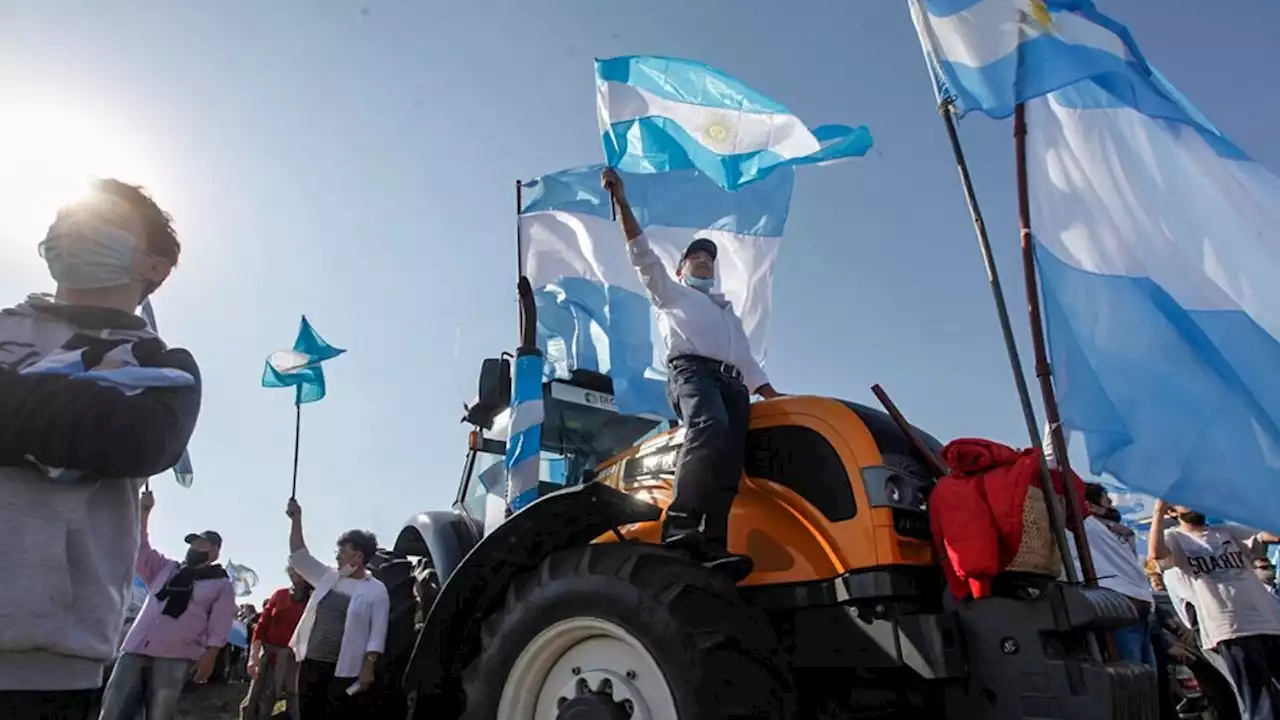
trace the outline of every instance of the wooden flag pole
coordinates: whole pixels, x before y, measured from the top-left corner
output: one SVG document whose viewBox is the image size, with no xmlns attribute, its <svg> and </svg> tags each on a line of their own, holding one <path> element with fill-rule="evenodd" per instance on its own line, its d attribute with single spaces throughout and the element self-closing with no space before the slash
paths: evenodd
<svg viewBox="0 0 1280 720">
<path fill-rule="evenodd" d="M 1026 125 L 1024 104 L 1018 103 L 1015 108 L 1013 131 L 1015 144 L 1016 176 L 1022 262 L 1036 374 L 1050 431 L 1050 440 L 1057 466 L 1065 480 L 1073 476 L 1070 463 L 1046 347 L 1036 276 L 1033 237 L 1031 229 L 1028 184 L 1026 165 Z M 1097 585 L 1097 576 L 1083 524 L 1084 512 L 1075 493 L 1067 491 L 1065 495 L 1069 526 L 1075 537 L 1084 584 L 1092 586 Z"/>
<path fill-rule="evenodd" d="M 300 450 L 301 405 L 301 386 L 297 386 L 295 390 L 296 395 L 295 404 L 295 442 L 293 460 L 291 493 L 290 500 L 296 500 L 296 495 Z"/>
<path fill-rule="evenodd" d="M 1062 559 L 1067 580 L 1072 583 L 1079 583 L 1079 574 L 1069 559 L 1066 528 L 1062 514 L 1056 503 L 1050 501 L 1054 496 L 1054 487 L 1042 446 L 1041 437 L 1030 394 L 1024 375 L 1012 328 L 1002 287 L 987 233 L 953 117 L 954 96 L 940 102 L 939 110 L 944 122 L 985 265 L 1009 362 L 1032 446 L 1038 455 L 1040 468 L 1039 479 L 1054 540 Z"/>
</svg>

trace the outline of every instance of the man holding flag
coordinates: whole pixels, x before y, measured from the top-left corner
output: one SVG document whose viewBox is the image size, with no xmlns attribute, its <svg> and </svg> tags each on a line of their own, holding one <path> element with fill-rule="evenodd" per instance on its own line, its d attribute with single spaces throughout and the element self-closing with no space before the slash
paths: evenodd
<svg viewBox="0 0 1280 720">
<path fill-rule="evenodd" d="M 628 254 L 659 317 L 659 322 L 667 348 L 668 395 L 676 413 L 687 428 L 676 472 L 676 495 L 666 513 L 662 535 L 664 545 L 686 552 L 701 563 L 740 581 L 754 569 L 750 558 L 727 551 L 728 518 L 741 476 L 751 392 L 767 399 L 779 396 L 752 354 L 741 320 L 725 297 L 714 291 L 717 245 L 701 233 L 688 246 L 672 278 L 646 238 L 626 198 L 624 184 L 615 170 L 604 169 L 601 180 L 615 202 L 628 247 Z"/>
</svg>

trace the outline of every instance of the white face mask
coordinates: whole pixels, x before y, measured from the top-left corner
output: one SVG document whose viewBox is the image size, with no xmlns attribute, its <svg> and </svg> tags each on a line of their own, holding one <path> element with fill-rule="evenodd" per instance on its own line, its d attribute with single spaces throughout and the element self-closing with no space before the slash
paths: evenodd
<svg viewBox="0 0 1280 720">
<path fill-rule="evenodd" d="M 71 289 L 94 289 L 121 286 L 134 279 L 134 259 L 139 243 L 131 234 L 107 224 L 87 219 L 63 219 L 55 222 L 50 228 L 45 239 L 39 245 L 39 253 L 45 259 L 52 277 L 61 286 Z"/>
<path fill-rule="evenodd" d="M 341 578 L 347 578 L 353 575 L 355 571 L 354 566 L 347 564 L 343 564 L 338 569 L 338 573 Z"/>
<path fill-rule="evenodd" d="M 714 286 L 714 278 L 703 278 L 690 275 L 683 275 L 681 279 L 684 284 L 694 289 L 707 293 L 711 292 Z"/>
</svg>

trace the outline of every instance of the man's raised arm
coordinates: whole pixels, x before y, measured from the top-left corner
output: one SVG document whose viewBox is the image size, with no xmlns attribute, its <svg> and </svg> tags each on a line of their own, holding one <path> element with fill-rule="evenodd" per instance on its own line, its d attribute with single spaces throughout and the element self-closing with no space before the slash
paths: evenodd
<svg viewBox="0 0 1280 720">
<path fill-rule="evenodd" d="M 623 181 L 613 168 L 606 168 L 602 173 L 602 185 L 610 193 L 626 238 L 629 258 L 649 296 L 654 306 L 661 307 L 673 300 L 677 285 L 657 254 L 652 249 L 632 210 L 626 197 Z"/>
</svg>

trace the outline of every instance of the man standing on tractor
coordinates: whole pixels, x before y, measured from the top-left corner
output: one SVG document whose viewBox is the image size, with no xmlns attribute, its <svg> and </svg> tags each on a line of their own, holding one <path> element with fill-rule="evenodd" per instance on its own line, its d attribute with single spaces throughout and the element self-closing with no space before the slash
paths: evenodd
<svg viewBox="0 0 1280 720">
<path fill-rule="evenodd" d="M 674 281 L 641 229 L 626 198 L 624 184 L 616 171 L 609 167 L 602 173 L 602 183 L 615 204 L 627 242 L 628 254 L 656 311 L 667 348 L 668 394 L 677 416 L 687 428 L 676 471 L 675 496 L 666 512 L 662 532 L 663 545 L 687 553 L 710 569 L 721 571 L 739 582 L 754 569 L 750 558 L 727 551 L 729 513 L 741 478 L 751 392 L 767 399 L 779 396 L 753 356 L 741 321 L 722 294 L 714 292 L 717 245 L 708 235 L 698 234 L 687 247 L 676 269 Z"/>
</svg>

